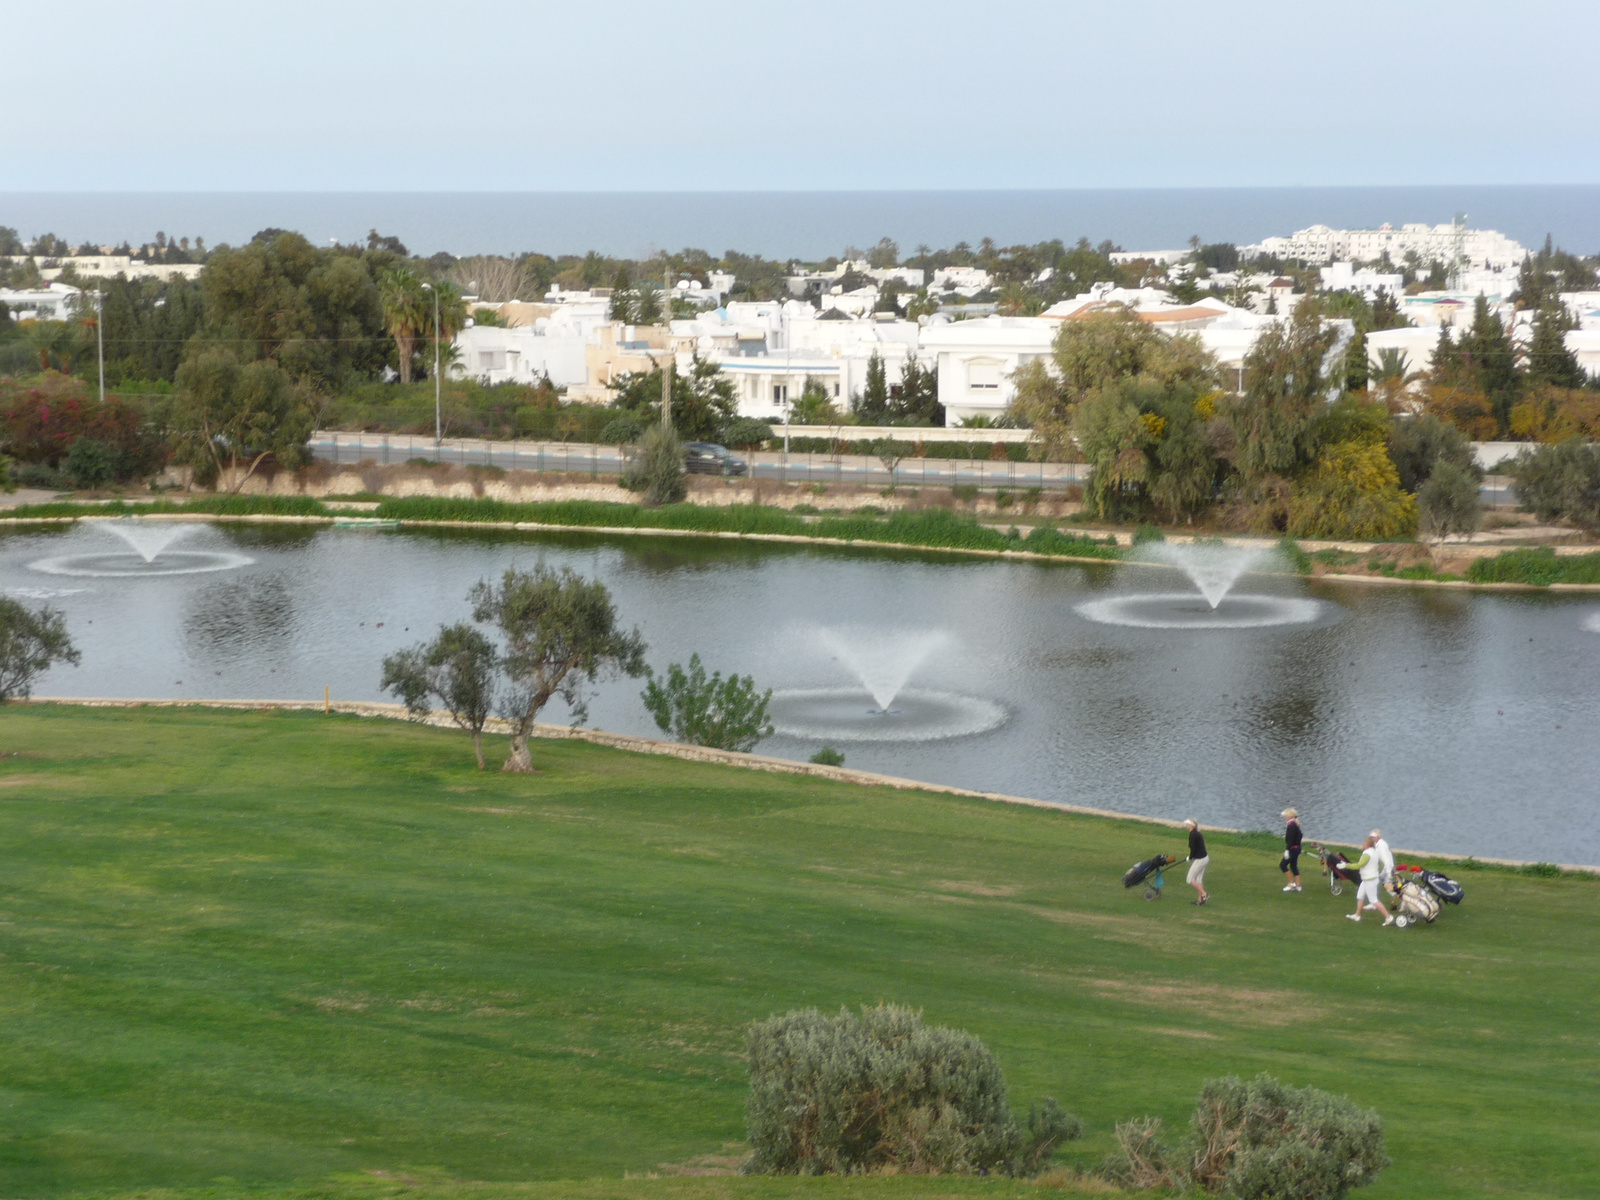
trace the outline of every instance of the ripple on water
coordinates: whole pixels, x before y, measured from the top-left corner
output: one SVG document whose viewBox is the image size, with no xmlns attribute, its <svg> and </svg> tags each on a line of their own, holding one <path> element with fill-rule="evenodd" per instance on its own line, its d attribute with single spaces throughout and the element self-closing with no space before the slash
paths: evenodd
<svg viewBox="0 0 1600 1200">
<path fill-rule="evenodd" d="M 886 712 L 879 709 L 871 694 L 860 688 L 792 689 L 774 693 L 771 704 L 771 718 L 778 734 L 800 739 L 828 741 L 878 742 L 933 741 L 974 735 L 996 728 L 1009 718 L 1008 710 L 999 703 L 979 697 L 920 689 L 908 689 L 895 696 Z"/>
<path fill-rule="evenodd" d="M 1324 605 L 1315 599 L 1258 595 L 1228 595 L 1213 609 L 1202 596 L 1194 593 L 1161 593 L 1111 596 L 1077 605 L 1076 611 L 1087 619 L 1105 624 L 1136 628 L 1213 630 L 1250 629 L 1313 623 L 1323 614 Z"/>
<path fill-rule="evenodd" d="M 119 552 L 74 554 L 41 559 L 28 564 L 29 569 L 49 575 L 96 578 L 143 578 L 204 573 L 235 569 L 253 564 L 255 560 L 246 555 L 227 551 L 165 551 L 150 562 L 138 554 Z"/>
</svg>

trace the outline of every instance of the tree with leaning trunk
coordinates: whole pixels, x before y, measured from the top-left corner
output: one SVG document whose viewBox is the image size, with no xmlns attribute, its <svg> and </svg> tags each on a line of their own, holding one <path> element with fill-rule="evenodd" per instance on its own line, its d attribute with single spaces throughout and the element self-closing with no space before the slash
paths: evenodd
<svg viewBox="0 0 1600 1200">
<path fill-rule="evenodd" d="M 470 591 L 474 621 L 493 624 L 505 640 L 500 662 L 506 685 L 498 708 L 511 725 L 511 752 L 502 770 L 522 773 L 533 769 L 528 740 L 542 708 L 557 695 L 567 703 L 575 725 L 587 719 L 587 688 L 604 676 L 618 674 L 637 677 L 643 674 L 645 644 L 638 630 L 622 631 L 609 592 L 601 582 L 588 580 L 566 567 L 559 571 L 540 565 L 531 573 L 508 570 L 497 585 L 482 581 Z"/>
<path fill-rule="evenodd" d="M 384 658 L 381 688 L 397 695 L 413 718 L 423 719 L 431 713 L 430 700 L 438 700 L 454 723 L 472 736 L 479 771 L 485 768 L 482 733 L 493 706 L 498 655 L 490 639 L 463 621 L 451 626 L 442 626 L 434 639 Z"/>
</svg>

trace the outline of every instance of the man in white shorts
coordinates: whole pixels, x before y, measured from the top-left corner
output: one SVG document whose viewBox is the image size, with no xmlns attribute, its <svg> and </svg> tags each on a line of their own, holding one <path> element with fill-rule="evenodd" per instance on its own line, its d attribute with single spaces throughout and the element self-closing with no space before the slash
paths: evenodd
<svg viewBox="0 0 1600 1200">
<path fill-rule="evenodd" d="M 1394 881 L 1396 865 L 1392 850 L 1380 830 L 1374 829 L 1369 836 L 1374 839 L 1373 848 L 1378 857 L 1382 869 L 1381 884 L 1390 894 L 1394 894 Z"/>
<path fill-rule="evenodd" d="M 1385 926 L 1392 924 L 1395 920 L 1379 898 L 1379 886 L 1383 876 L 1383 865 L 1381 857 L 1376 849 L 1377 837 L 1369 834 L 1362 844 L 1362 857 L 1356 862 L 1347 865 L 1360 871 L 1360 882 L 1357 892 L 1355 913 L 1347 914 L 1347 919 L 1359 923 L 1364 906 L 1383 913 Z"/>
</svg>

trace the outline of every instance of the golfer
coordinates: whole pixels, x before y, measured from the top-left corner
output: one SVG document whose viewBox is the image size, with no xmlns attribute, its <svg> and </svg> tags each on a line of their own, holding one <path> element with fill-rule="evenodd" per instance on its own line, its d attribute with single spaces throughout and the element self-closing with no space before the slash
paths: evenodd
<svg viewBox="0 0 1600 1200">
<path fill-rule="evenodd" d="M 1359 923 L 1364 907 L 1384 913 L 1384 927 L 1394 923 L 1394 918 L 1379 898 L 1379 885 L 1383 875 L 1382 859 L 1374 847 L 1378 839 L 1370 834 L 1364 841 L 1361 848 L 1363 852 L 1359 861 L 1346 865 L 1351 868 L 1359 869 L 1361 882 L 1357 888 L 1356 911 L 1345 918 Z"/>
<path fill-rule="evenodd" d="M 1193 903 L 1198 906 L 1208 903 L 1209 895 L 1204 886 L 1204 878 L 1209 861 L 1209 857 L 1204 839 L 1195 820 L 1191 818 L 1183 822 L 1188 831 L 1189 852 L 1188 859 L 1190 865 L 1187 874 L 1187 883 L 1195 888 L 1198 897 Z"/>
<path fill-rule="evenodd" d="M 1374 841 L 1373 848 L 1378 857 L 1382 870 L 1381 885 L 1393 895 L 1394 889 L 1393 882 L 1396 868 L 1395 859 L 1387 841 L 1383 838 L 1381 830 L 1375 829 L 1369 834 Z"/>
<path fill-rule="evenodd" d="M 1285 851 L 1280 863 L 1280 870 L 1289 877 L 1289 881 L 1282 890 L 1287 893 L 1298 893 L 1302 891 L 1298 862 L 1302 846 L 1302 831 L 1298 821 L 1298 814 L 1295 808 L 1291 807 L 1284 810 L 1280 815 L 1286 820 L 1285 841 Z"/>
</svg>

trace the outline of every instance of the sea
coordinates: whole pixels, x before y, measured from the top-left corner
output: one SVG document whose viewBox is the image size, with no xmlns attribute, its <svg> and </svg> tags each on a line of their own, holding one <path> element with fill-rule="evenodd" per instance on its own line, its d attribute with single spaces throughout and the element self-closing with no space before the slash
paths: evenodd
<svg viewBox="0 0 1600 1200">
<path fill-rule="evenodd" d="M 364 242 L 370 230 L 399 238 L 414 254 L 511 254 L 528 251 L 640 258 L 688 248 L 815 261 L 891 238 L 907 256 L 920 245 L 939 248 L 991 238 L 999 245 L 1085 238 L 1096 244 L 1108 240 L 1128 250 L 1181 248 L 1196 234 L 1206 242 L 1250 243 L 1319 223 L 1338 228 L 1374 228 L 1383 223 L 1445 223 L 1464 213 L 1471 228 L 1496 229 L 1533 249 L 1549 234 L 1558 245 L 1579 254 L 1600 253 L 1600 185 L 1438 186 L 956 191 L 672 192 L 191 192 L 0 192 L 0 223 L 28 238 L 51 232 L 74 244 L 142 244 L 162 231 L 170 237 L 202 237 L 208 245 L 241 244 L 265 228 L 294 229 L 317 244 Z"/>
</svg>

